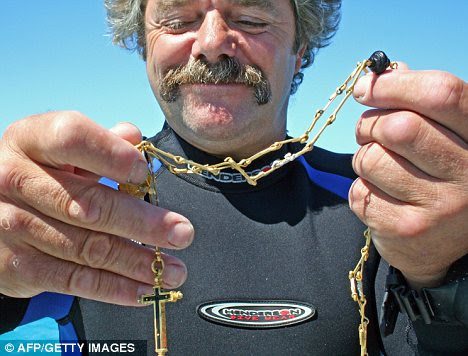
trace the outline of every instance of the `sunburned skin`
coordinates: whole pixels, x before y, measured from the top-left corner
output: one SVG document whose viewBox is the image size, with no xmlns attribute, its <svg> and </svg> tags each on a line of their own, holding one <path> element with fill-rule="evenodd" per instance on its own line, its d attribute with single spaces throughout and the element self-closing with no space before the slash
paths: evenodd
<svg viewBox="0 0 468 356">
<path fill-rule="evenodd" d="M 218 156 L 230 156 L 237 158 L 248 156 L 266 147 L 272 142 L 284 139 L 286 132 L 286 115 L 292 80 L 301 65 L 301 51 L 293 52 L 295 36 L 294 14 L 289 2 L 280 0 L 260 1 L 227 1 L 223 0 L 181 1 L 154 0 L 148 2 L 146 18 L 147 71 L 151 86 L 169 124 L 181 137 L 198 148 Z M 225 83 L 207 86 L 195 83 L 185 84 L 180 87 L 180 95 L 177 100 L 168 102 L 161 95 L 161 84 L 168 71 L 198 61 L 213 65 L 226 58 L 232 58 L 242 65 L 260 69 L 269 85 L 271 92 L 268 102 L 259 105 L 253 88 L 247 85 Z"/>
</svg>

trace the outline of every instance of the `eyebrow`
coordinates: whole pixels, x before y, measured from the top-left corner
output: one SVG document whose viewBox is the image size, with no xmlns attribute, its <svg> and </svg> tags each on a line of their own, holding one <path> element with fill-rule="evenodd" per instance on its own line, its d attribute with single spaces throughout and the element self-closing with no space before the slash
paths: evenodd
<svg viewBox="0 0 468 356">
<path fill-rule="evenodd" d="M 157 11 L 166 12 L 169 10 L 174 8 L 175 7 L 179 7 L 186 6 L 189 2 L 190 4 L 191 0 L 161 0 L 158 7 L 157 6 Z"/>
<path fill-rule="evenodd" d="M 226 0 L 232 5 L 237 5 L 245 7 L 255 7 L 263 10 L 267 10 L 276 13 L 276 7 L 272 4 L 271 0 Z M 186 6 L 194 0 L 161 0 L 159 5 L 158 10 L 164 13 L 175 7 L 179 7 Z"/>
<path fill-rule="evenodd" d="M 238 5 L 246 7 L 256 7 L 265 10 L 271 10 L 269 11 L 275 10 L 275 8 L 271 1 L 272 0 L 228 0 L 229 3 L 233 5 Z"/>
</svg>

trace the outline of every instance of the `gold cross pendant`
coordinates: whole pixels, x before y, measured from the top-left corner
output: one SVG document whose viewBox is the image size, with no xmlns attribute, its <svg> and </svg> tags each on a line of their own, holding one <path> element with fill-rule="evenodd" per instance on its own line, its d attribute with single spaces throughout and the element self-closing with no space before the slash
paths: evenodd
<svg viewBox="0 0 468 356">
<path fill-rule="evenodd" d="M 158 356 L 164 356 L 168 352 L 167 343 L 166 325 L 165 304 L 167 302 L 175 302 L 183 297 L 182 293 L 173 291 L 165 292 L 158 286 L 154 286 L 152 294 L 144 295 L 140 296 L 138 302 L 142 304 L 153 304 L 154 314 L 154 329 L 155 351 Z"/>
<path fill-rule="evenodd" d="M 155 275 L 153 293 L 140 296 L 138 302 L 146 305 L 153 304 L 154 316 L 154 330 L 155 350 L 156 356 L 164 356 L 168 351 L 167 344 L 166 321 L 165 302 L 175 302 L 178 300 L 182 299 L 183 295 L 180 291 L 162 291 L 161 287 L 162 285 L 162 275 L 164 264 L 161 255 L 160 249 L 156 246 L 155 253 L 155 258 L 151 267 Z"/>
</svg>

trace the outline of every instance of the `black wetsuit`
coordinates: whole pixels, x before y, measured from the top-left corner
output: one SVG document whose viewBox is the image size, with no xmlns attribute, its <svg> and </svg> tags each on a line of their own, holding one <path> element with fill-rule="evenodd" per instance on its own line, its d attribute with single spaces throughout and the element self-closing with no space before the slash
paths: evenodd
<svg viewBox="0 0 468 356">
<path fill-rule="evenodd" d="M 170 253 L 180 257 L 187 265 L 189 274 L 187 281 L 180 289 L 185 296 L 180 302 L 167 304 L 167 321 L 170 355 L 358 355 L 360 351 L 358 336 L 359 313 L 357 305 L 350 297 L 348 274 L 360 258 L 365 227 L 350 210 L 346 198 L 346 192 L 355 175 L 351 167 L 351 156 L 334 154 L 316 147 L 302 159 L 290 163 L 259 181 L 257 186 L 248 185 L 237 172 L 231 171 L 218 176 L 185 175 L 175 176 L 162 167 L 157 174 L 158 201 L 160 206 L 183 214 L 193 223 L 196 233 L 194 243 L 185 250 Z M 199 315 L 199 306 L 212 301 L 219 302 L 229 301 L 239 305 L 246 301 L 301 304 L 309 305 L 314 312 L 313 317 L 301 323 L 273 328 L 243 328 L 207 321 Z M 153 324 L 152 311 L 148 308 L 133 308 L 116 306 L 88 300 L 79 300 L 87 339 L 149 340 L 149 350 L 153 341 Z M 382 348 L 378 326 L 374 288 L 374 283 L 380 259 L 375 250 L 371 249 L 364 279 L 364 292 L 368 301 L 366 313 L 370 321 L 368 331 L 368 353 L 377 356 Z M 165 129 L 152 140 L 154 144 L 166 151 L 188 157 L 199 163 L 216 163 L 220 160 L 210 156 L 194 148 L 179 138 L 169 129 Z M 267 169 L 274 160 L 299 148 L 291 145 L 262 159 L 247 170 Z M 229 316 L 234 320 L 247 320 L 246 316 L 256 315 L 231 307 Z M 267 316 L 278 315 L 277 320 L 295 318 L 292 306 L 289 312 L 268 311 Z M 462 344 L 467 340 L 437 341 L 442 348 L 449 347 L 448 342 Z"/>
</svg>

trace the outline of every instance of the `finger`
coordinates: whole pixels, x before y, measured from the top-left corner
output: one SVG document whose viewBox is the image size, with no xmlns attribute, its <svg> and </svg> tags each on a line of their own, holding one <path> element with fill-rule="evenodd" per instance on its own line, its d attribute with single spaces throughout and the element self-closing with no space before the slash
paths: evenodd
<svg viewBox="0 0 468 356">
<path fill-rule="evenodd" d="M 142 135 L 139 129 L 134 125 L 130 123 L 126 122 L 122 122 L 117 124 L 108 130 L 115 134 L 119 137 L 129 142 L 134 145 L 139 144 L 142 140 Z M 83 177 L 97 181 L 103 177 L 90 171 L 74 167 L 74 173 Z"/>
<path fill-rule="evenodd" d="M 410 111 L 376 109 L 367 111 L 361 116 L 356 128 L 356 139 L 359 145 L 364 145 L 376 142 L 406 159 L 422 171 L 433 177 L 453 181 L 466 180 L 466 173 L 468 169 L 468 145 L 456 134 L 435 122 Z"/>
<path fill-rule="evenodd" d="M 67 294 L 109 303 L 131 306 L 138 306 L 137 299 L 139 295 L 152 292 L 151 285 L 142 283 L 107 271 L 96 269 L 70 262 L 61 260 L 43 253 L 30 246 L 15 247 L 8 258 L 8 271 L 7 275 L 13 282 L 13 288 L 4 288 L 8 295 L 23 297 L 31 297 L 45 291 Z"/>
<path fill-rule="evenodd" d="M 110 131 L 118 136 L 134 145 L 136 145 L 142 141 L 142 134 L 140 130 L 134 125 L 132 123 L 126 122 L 120 122 L 110 129 Z"/>
<path fill-rule="evenodd" d="M 353 158 L 353 168 L 360 177 L 371 183 L 390 196 L 403 202 L 422 205 L 426 204 L 437 197 L 437 186 L 435 185 L 439 180 L 429 176 L 418 169 L 405 159 L 382 146 L 376 143 L 370 143 L 360 148 Z"/>
<path fill-rule="evenodd" d="M 25 243 L 48 255 L 54 256 L 59 259 L 73 262 L 96 269 L 102 269 L 144 283 L 150 284 L 154 282 L 154 275 L 151 269 L 151 265 L 154 259 L 154 250 L 117 236 L 92 231 L 65 224 L 43 215 L 36 211 L 26 211 L 4 202 L 0 207 L 0 212 L 3 224 L 8 224 L 8 235 L 3 233 L 5 239 L 19 243 Z M 166 288 L 174 288 L 182 284 L 186 278 L 186 268 L 182 261 L 172 256 L 163 254 L 164 266 L 163 278 L 164 284 Z"/>
<path fill-rule="evenodd" d="M 13 150 L 38 162 L 52 167 L 61 168 L 65 166 L 72 166 L 120 182 L 143 183 L 148 172 L 147 163 L 142 155 L 131 143 L 124 140 L 93 122 L 81 114 L 73 112 L 62 112 L 60 113 L 47 113 L 34 118 L 28 118 L 17 122 L 8 128 L 3 138 Z"/>
<path fill-rule="evenodd" d="M 370 74 L 360 77 L 354 89 L 354 96 L 357 101 L 365 105 L 386 109 L 402 109 L 414 111 L 423 115 L 452 130 L 464 140 L 468 142 L 468 127 L 467 123 L 468 111 L 468 86 L 464 81 L 448 73 L 435 71 L 425 71 L 391 70 L 380 75 Z"/>
<path fill-rule="evenodd" d="M 361 178 L 357 178 L 351 186 L 349 193 L 349 202 L 351 210 L 356 214 L 358 218 L 372 230 L 375 235 L 380 236 L 384 236 L 388 239 L 396 239 L 416 236 L 420 231 L 419 219 L 415 218 L 418 208 L 410 204 L 398 200 L 389 195 L 371 183 Z"/>
<path fill-rule="evenodd" d="M 408 70 L 410 69 L 407 63 L 402 61 L 397 61 L 395 62 L 397 65 L 397 70 Z"/>
<path fill-rule="evenodd" d="M 185 217 L 170 211 L 157 207 L 118 191 L 111 189 L 96 182 L 90 181 L 67 172 L 45 167 L 41 169 L 37 166 L 31 164 L 20 168 L 5 166 L 0 167 L 0 193 L 17 201 L 23 202 L 45 215 L 65 223 L 95 231 L 137 240 L 147 244 L 170 248 L 185 248 L 192 242 L 194 233 L 192 225 Z"/>
<path fill-rule="evenodd" d="M 451 235 L 446 233 L 453 230 L 453 226 L 459 226 L 463 232 L 464 217 L 453 220 L 454 213 L 458 208 L 447 206 L 446 202 L 451 203 L 453 196 L 447 198 L 445 202 L 434 201 L 434 205 L 432 209 L 402 202 L 390 196 L 371 183 L 359 177 L 350 188 L 349 199 L 351 209 L 372 231 L 373 242 L 379 252 L 386 261 L 400 269 L 415 276 L 430 276 L 447 267 L 453 262 L 465 254 L 466 234 Z M 458 247 L 447 249 L 447 236 L 454 240 L 452 246 Z M 466 201 L 462 196 L 454 205 L 466 206 Z M 444 258 L 440 260 L 440 251 L 444 253 Z M 461 191 L 458 196 L 464 195 Z"/>
<path fill-rule="evenodd" d="M 78 168 L 75 168 L 74 172 L 75 174 L 88 179 L 95 181 L 99 181 L 102 177 L 97 174 L 93 173 L 89 171 Z"/>
</svg>

